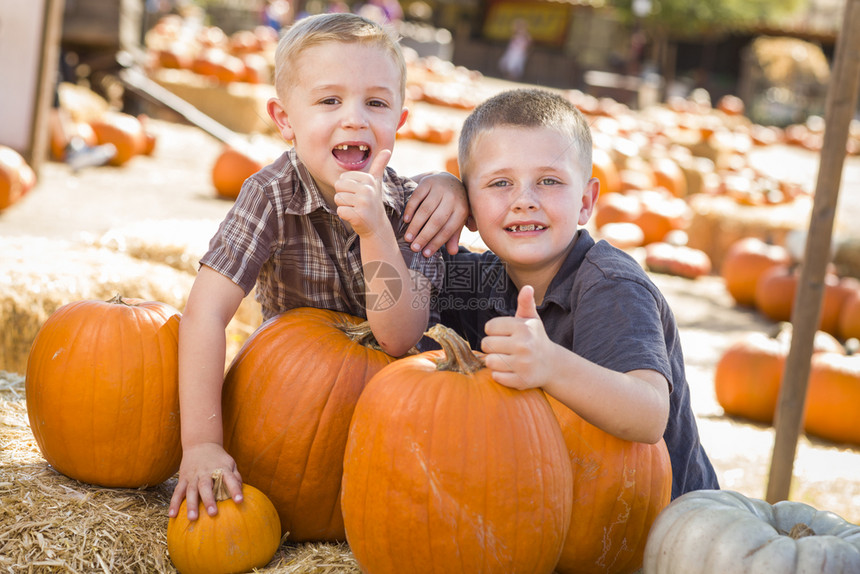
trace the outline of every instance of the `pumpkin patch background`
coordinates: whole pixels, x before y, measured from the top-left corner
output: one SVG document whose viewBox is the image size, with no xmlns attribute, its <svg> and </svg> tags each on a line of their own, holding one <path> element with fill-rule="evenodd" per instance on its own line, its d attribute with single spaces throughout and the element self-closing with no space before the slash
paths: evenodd
<svg viewBox="0 0 860 574">
<path fill-rule="evenodd" d="M 121 287 L 127 297 L 161 300 L 182 310 L 199 256 L 231 202 L 216 195 L 210 171 L 224 149 L 221 143 L 199 130 L 167 118 L 151 118 L 147 127 L 158 139 L 152 154 L 133 157 L 121 166 L 89 169 L 73 174 L 65 164 L 49 162 L 41 169 L 37 186 L 23 199 L 0 213 L 0 318 L 5 343 L 0 358 L 0 570 L 24 563 L 58 568 L 64 563 L 74 570 L 173 572 L 166 550 L 167 507 L 175 478 L 147 490 L 110 489 L 85 485 L 54 472 L 40 455 L 27 420 L 21 357 L 26 357 L 26 345 L 14 341 L 15 334 L 39 324 L 61 303 L 84 298 L 109 298 Z M 751 331 L 768 332 L 775 324 L 755 310 L 736 306 L 720 277 L 715 272 L 694 279 L 651 273 L 674 309 L 681 331 L 693 403 L 704 445 L 715 466 L 722 486 L 759 499 L 764 496 L 773 441 L 772 427 L 727 416 L 714 397 L 714 370 L 719 357 L 733 342 Z M 860 523 L 860 449 L 803 436 L 799 442 L 792 498 L 839 514 L 851 522 Z M 266 572 L 306 572 L 318 566 L 322 572 L 358 572 L 347 546 L 332 544 L 288 544 L 283 544 Z M 391 166 L 404 176 L 444 168 L 452 148 L 414 138 L 398 140 Z M 815 176 L 815 156 L 810 150 L 781 148 L 790 160 L 772 150 L 761 154 L 763 164 L 778 164 L 811 182 Z M 228 331 L 231 356 L 260 322 L 253 302 L 248 298 Z M 418 101 L 411 106 L 417 124 L 423 111 L 457 120 L 467 113 Z M 860 157 L 847 157 L 843 187 L 860 184 Z M 480 239 L 467 233 L 462 243 L 480 247 Z M 841 208 L 860 210 L 846 201 Z"/>
</svg>

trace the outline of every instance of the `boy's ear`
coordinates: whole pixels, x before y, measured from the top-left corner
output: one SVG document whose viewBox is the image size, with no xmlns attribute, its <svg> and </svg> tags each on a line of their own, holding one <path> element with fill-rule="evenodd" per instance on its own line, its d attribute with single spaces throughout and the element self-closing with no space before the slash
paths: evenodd
<svg viewBox="0 0 860 574">
<path fill-rule="evenodd" d="M 397 130 L 398 130 L 404 125 L 409 113 L 409 112 L 408 108 L 404 107 L 402 110 L 400 118 L 397 126 Z"/>
<path fill-rule="evenodd" d="M 599 193 L 599 180 L 595 177 L 593 177 L 588 180 L 583 190 L 582 199 L 582 204 L 579 216 L 578 223 L 580 225 L 585 225 L 589 220 L 593 212 Z"/>
<path fill-rule="evenodd" d="M 284 140 L 291 143 L 294 139 L 294 133 L 286 111 L 283 106 L 282 102 L 277 98 L 270 98 L 267 103 L 267 112 L 276 125 L 278 131 Z"/>
</svg>

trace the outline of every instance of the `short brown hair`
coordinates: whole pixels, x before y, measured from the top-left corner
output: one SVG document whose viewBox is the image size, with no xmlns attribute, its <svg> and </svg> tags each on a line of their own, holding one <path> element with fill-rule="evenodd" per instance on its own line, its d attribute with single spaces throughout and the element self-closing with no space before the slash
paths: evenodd
<svg viewBox="0 0 860 574">
<path fill-rule="evenodd" d="M 534 128 L 545 127 L 557 130 L 569 138 L 571 152 L 576 154 L 577 159 L 586 170 L 589 177 L 591 173 L 590 167 L 592 163 L 592 140 L 590 128 L 582 113 L 567 99 L 561 95 L 544 89 L 527 88 L 504 91 L 488 99 L 475 108 L 465 120 L 459 138 L 458 160 L 461 177 L 465 182 L 465 175 L 469 168 L 470 156 L 474 142 L 480 134 L 498 127 L 511 127 Z"/>
<path fill-rule="evenodd" d="M 392 31 L 364 17 L 349 13 L 330 13 L 310 16 L 303 18 L 290 27 L 280 40 L 275 54 L 275 86 L 279 97 L 284 98 L 293 79 L 294 60 L 307 48 L 329 42 L 356 43 L 380 47 L 390 55 L 400 70 L 401 78 L 399 89 L 402 101 L 405 97 L 406 66 L 397 35 Z"/>
</svg>

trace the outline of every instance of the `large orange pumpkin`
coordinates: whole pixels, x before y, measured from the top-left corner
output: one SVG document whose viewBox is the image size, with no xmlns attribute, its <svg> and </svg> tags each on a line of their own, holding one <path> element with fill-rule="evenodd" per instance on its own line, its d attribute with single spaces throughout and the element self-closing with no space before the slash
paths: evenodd
<svg viewBox="0 0 860 574">
<path fill-rule="evenodd" d="M 284 532 L 289 532 L 291 541 L 343 541 L 345 536 L 340 500 L 343 456 L 353 409 L 367 381 L 394 358 L 373 347 L 368 327 L 356 327 L 362 320 L 345 314 L 320 309 L 301 308 L 288 311 L 264 323 L 246 342 L 232 363 L 225 378 L 223 394 L 224 447 L 234 458 L 243 480 L 256 486 L 270 498 L 277 509 Z"/>
<path fill-rule="evenodd" d="M 168 304 L 116 297 L 108 301 L 78 301 L 62 306 L 47 319 L 36 336 L 29 357 L 26 375 L 26 395 L 30 425 L 43 456 L 59 472 L 81 481 L 108 487 L 142 487 L 161 483 L 177 472 L 181 458 L 178 388 L 178 338 L 179 312 Z"/>
<path fill-rule="evenodd" d="M 626 441 L 613 436 L 588 423 L 561 403 L 550 397 L 550 403 L 562 429 L 573 473 L 573 505 L 570 527 L 556 571 L 560 574 L 600 574 L 608 572 L 622 574 L 636 571 L 641 565 L 650 528 L 659 513 L 670 502 L 672 481 L 671 463 L 665 443 L 649 444 Z"/>
<path fill-rule="evenodd" d="M 734 415 L 760 422 L 768 423 L 772 422 L 777 401 L 787 352 L 785 345 L 776 339 L 763 333 L 751 333 L 731 345 L 719 359 L 715 368 L 715 390 L 717 400 L 727 414 Z"/>
<path fill-rule="evenodd" d="M 192 522 L 187 516 L 187 500 L 183 500 L 176 517 L 169 519 L 167 529 L 167 549 L 172 562 L 180 574 L 232 574 L 266 566 L 271 560 L 280 545 L 281 530 L 277 512 L 270 500 L 259 490 L 246 483 L 242 487 L 243 500 L 238 504 L 231 499 L 223 480 L 222 471 L 216 470 L 213 475 L 214 483 L 213 489 L 218 510 L 216 516 L 209 516 L 200 502 L 198 518 Z"/>
<path fill-rule="evenodd" d="M 778 265 L 768 269 L 762 273 L 756 286 L 755 303 L 757 309 L 768 318 L 777 321 L 790 321 L 793 309 L 799 277 L 797 270 L 788 265 Z M 840 279 L 837 275 L 828 272 L 825 276 L 819 323 L 819 329 L 835 335 L 839 334 L 839 321 L 843 306 L 850 294 L 858 289 L 856 280 L 848 278 Z"/>
<path fill-rule="evenodd" d="M 384 574 L 415 572 L 507 574 L 552 572 L 559 558 L 570 520 L 573 489 L 570 464 L 561 431 L 544 393 L 538 389 L 520 391 L 497 384 L 479 358 L 462 339 L 440 325 L 427 332 L 439 341 L 444 351 L 432 351 L 399 360 L 383 369 L 369 382 L 356 407 L 345 454 L 342 502 L 349 546 L 363 571 Z"/>
<path fill-rule="evenodd" d="M 755 294 L 758 281 L 764 271 L 776 265 L 787 265 L 790 261 L 790 255 L 786 248 L 780 245 L 771 245 L 758 238 L 748 237 L 739 240 L 732 244 L 727 251 L 720 269 L 720 273 L 725 283 L 726 289 L 738 305 L 751 307 L 755 305 Z"/>
<path fill-rule="evenodd" d="M 856 413 L 860 410 L 860 356 L 831 353 L 823 353 L 812 356 L 804 422 L 805 432 L 834 441 L 860 444 L 860 425 L 858 425 Z"/>
<path fill-rule="evenodd" d="M 748 333 L 732 344 L 722 355 L 717 363 L 714 375 L 716 398 L 726 413 L 765 423 L 773 421 L 786 359 L 790 348 L 791 336 L 791 324 L 783 324 L 777 332 L 770 335 L 758 332 Z M 845 354 L 844 348 L 833 336 L 819 330 L 814 336 L 813 353 Z"/>
</svg>

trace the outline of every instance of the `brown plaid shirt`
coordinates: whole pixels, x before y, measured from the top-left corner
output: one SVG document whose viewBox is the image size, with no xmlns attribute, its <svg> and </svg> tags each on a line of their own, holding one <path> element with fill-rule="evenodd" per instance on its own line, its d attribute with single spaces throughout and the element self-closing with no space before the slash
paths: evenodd
<svg viewBox="0 0 860 574">
<path fill-rule="evenodd" d="M 365 317 L 365 287 L 358 236 L 354 231 L 348 231 L 339 217 L 328 207 L 306 168 L 296 157 L 294 150 L 289 150 L 274 162 L 246 180 L 238 198 L 210 242 L 209 250 L 199 262 L 227 276 L 248 294 L 257 283 L 257 300 L 261 303 L 264 320 L 297 306 L 323 308 Z M 385 179 L 385 209 L 396 235 L 400 249 L 408 268 L 421 274 L 431 282 L 435 292 L 441 284 L 444 271 L 440 252 L 429 258 L 413 252 L 403 238 L 407 225 L 401 220 L 404 206 L 415 186 L 414 182 L 399 177 L 388 167 Z M 396 285 L 391 290 L 396 297 L 400 293 Z M 429 306 L 429 300 L 415 303 Z"/>
</svg>

